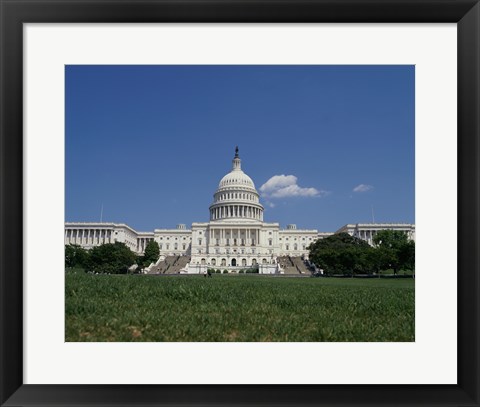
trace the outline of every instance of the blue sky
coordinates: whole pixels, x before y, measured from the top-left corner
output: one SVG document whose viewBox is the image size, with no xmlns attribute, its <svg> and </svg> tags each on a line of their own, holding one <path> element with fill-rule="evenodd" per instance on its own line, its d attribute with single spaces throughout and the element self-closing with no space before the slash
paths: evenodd
<svg viewBox="0 0 480 407">
<path fill-rule="evenodd" d="M 414 153 L 415 74 L 413 66 L 67 66 L 65 70 L 66 92 L 66 221 L 99 221 L 103 204 L 103 221 L 125 223 L 140 231 L 151 231 L 155 228 L 173 228 L 176 224 L 208 221 L 210 205 L 219 181 L 230 169 L 235 147 L 239 146 L 242 168 L 253 180 L 265 207 L 264 221 L 279 222 L 281 227 L 293 222 L 300 228 L 314 228 L 320 231 L 336 231 L 345 223 L 372 222 L 372 208 L 376 222 L 414 222 Z"/>
</svg>

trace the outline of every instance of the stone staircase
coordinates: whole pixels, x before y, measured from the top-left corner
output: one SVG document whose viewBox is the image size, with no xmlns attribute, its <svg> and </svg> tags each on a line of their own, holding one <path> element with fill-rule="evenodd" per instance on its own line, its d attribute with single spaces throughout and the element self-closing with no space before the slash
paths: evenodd
<svg viewBox="0 0 480 407">
<path fill-rule="evenodd" d="M 277 258 L 277 261 L 281 264 L 284 274 L 298 275 L 299 274 L 305 275 L 309 275 L 311 272 L 306 265 L 301 257 L 282 256 Z"/>
<path fill-rule="evenodd" d="M 157 265 L 152 267 L 148 274 L 176 274 L 190 262 L 190 256 L 166 256 L 166 258 Z"/>
<path fill-rule="evenodd" d="M 290 256 L 282 256 L 277 258 L 277 262 L 280 263 L 280 264 L 282 268 L 283 274 L 300 274 L 298 270 L 296 269 L 295 265 Z"/>
<path fill-rule="evenodd" d="M 292 262 L 297 270 L 300 274 L 306 274 L 310 275 L 312 273 L 311 272 L 307 266 L 304 261 L 301 257 L 291 257 Z"/>
</svg>

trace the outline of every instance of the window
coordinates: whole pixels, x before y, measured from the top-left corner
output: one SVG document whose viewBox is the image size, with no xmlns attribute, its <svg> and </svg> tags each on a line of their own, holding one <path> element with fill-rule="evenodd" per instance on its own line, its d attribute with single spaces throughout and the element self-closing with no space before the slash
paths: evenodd
<svg viewBox="0 0 480 407">
<path fill-rule="evenodd" d="M 181 246 L 183 246 L 183 250 L 187 249 L 186 248 L 186 244 L 185 243 Z"/>
<path fill-rule="evenodd" d="M 226 259 L 222 259 L 221 262 L 221 266 L 226 266 Z"/>
<path fill-rule="evenodd" d="M 198 245 L 202 245 L 202 239 L 198 239 Z"/>
<path fill-rule="evenodd" d="M 166 244 L 166 250 L 169 250 L 169 244 Z"/>
<path fill-rule="evenodd" d="M 211 262 L 211 263 L 214 267 L 216 264 L 216 259 L 212 259 Z"/>
<path fill-rule="evenodd" d="M 159 244 L 159 249 L 162 250 L 163 245 L 161 244 Z"/>
<path fill-rule="evenodd" d="M 269 239 L 269 245 L 272 246 L 272 239 Z"/>
<path fill-rule="evenodd" d="M 178 249 L 178 245 L 179 244 L 175 243 L 174 248 L 174 250 L 177 250 Z"/>
</svg>

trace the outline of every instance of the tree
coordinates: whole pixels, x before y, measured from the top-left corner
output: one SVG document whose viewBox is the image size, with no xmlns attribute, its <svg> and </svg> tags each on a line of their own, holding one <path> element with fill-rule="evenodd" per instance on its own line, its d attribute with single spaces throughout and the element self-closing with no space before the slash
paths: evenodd
<svg viewBox="0 0 480 407">
<path fill-rule="evenodd" d="M 143 259 L 146 266 L 150 265 L 152 263 L 156 263 L 159 258 L 160 254 L 160 251 L 159 246 L 157 242 L 153 240 L 152 240 L 147 243 L 147 244 L 145 248 Z"/>
<path fill-rule="evenodd" d="M 381 230 L 374 236 L 373 240 L 375 244 L 381 268 L 386 269 L 392 268 L 395 276 L 401 268 L 414 269 L 415 255 L 415 246 L 414 242 L 408 240 L 408 237 L 406 233 L 402 231 L 388 230 Z"/>
<path fill-rule="evenodd" d="M 360 239 L 353 237 L 346 233 L 339 233 L 316 241 L 309 246 L 309 259 L 319 267 L 323 269 L 326 274 L 341 273 L 349 275 L 357 273 L 371 273 L 371 263 L 372 256 L 371 251 L 373 250 L 368 243 Z"/>
<path fill-rule="evenodd" d="M 87 263 L 88 257 L 88 253 L 85 249 L 78 245 L 72 244 L 68 244 L 70 245 L 65 245 L 65 268 L 80 267 L 85 267 Z"/>
<path fill-rule="evenodd" d="M 413 272 L 415 271 L 415 242 L 413 241 L 408 241 L 407 244 L 406 244 L 401 247 L 399 257 L 400 257 L 400 261 L 404 268 Z"/>
<path fill-rule="evenodd" d="M 90 250 L 90 254 L 88 264 L 88 271 L 100 273 L 115 274 L 123 274 L 128 272 L 128 268 L 134 264 L 136 260 L 136 256 L 124 243 L 118 242 L 113 243 L 109 243 L 94 247 Z"/>
</svg>

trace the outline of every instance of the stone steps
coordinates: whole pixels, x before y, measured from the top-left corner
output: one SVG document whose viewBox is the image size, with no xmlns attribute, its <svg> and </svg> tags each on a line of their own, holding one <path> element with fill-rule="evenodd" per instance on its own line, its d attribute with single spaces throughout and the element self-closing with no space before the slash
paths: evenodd
<svg viewBox="0 0 480 407">
<path fill-rule="evenodd" d="M 164 260 L 150 270 L 149 274 L 174 274 L 178 273 L 182 269 L 183 269 L 190 260 L 190 256 L 167 256 Z"/>
</svg>

